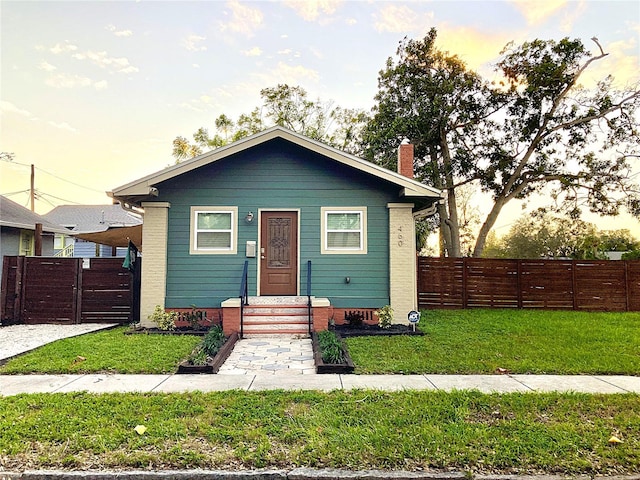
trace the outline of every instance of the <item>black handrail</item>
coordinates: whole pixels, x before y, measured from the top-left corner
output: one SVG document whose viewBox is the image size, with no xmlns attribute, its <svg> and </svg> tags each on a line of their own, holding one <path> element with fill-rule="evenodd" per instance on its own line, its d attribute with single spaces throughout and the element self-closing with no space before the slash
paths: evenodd
<svg viewBox="0 0 640 480">
<path fill-rule="evenodd" d="M 311 280 L 312 264 L 311 260 L 308 260 L 307 265 L 307 286 L 308 308 L 308 324 L 309 336 L 312 332 L 312 324 L 311 326 L 312 318 L 312 313 L 311 290 Z"/>
<path fill-rule="evenodd" d="M 243 338 L 243 325 L 244 309 L 244 305 L 248 305 L 248 260 L 245 260 L 244 265 L 239 296 L 241 304 L 240 309 L 240 338 Z"/>
</svg>

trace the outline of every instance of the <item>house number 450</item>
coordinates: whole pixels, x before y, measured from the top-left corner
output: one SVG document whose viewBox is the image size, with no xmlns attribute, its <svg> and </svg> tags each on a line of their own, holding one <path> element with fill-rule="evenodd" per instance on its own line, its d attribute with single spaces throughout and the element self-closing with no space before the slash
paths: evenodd
<svg viewBox="0 0 640 480">
<path fill-rule="evenodd" d="M 402 226 L 399 226 L 397 230 L 397 245 L 400 247 L 404 246 L 403 245 L 403 233 Z"/>
</svg>

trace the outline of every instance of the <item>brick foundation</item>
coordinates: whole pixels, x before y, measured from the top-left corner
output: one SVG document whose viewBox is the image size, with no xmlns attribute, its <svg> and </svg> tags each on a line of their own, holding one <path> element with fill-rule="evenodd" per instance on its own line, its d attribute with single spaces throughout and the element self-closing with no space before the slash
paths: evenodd
<svg viewBox="0 0 640 480">
<path fill-rule="evenodd" d="M 207 327 L 210 327 L 214 325 L 218 325 L 222 323 L 222 308 L 196 308 L 196 311 L 204 312 L 204 320 L 200 321 L 200 325 Z M 165 312 L 176 312 L 180 315 L 176 323 L 176 327 L 182 327 L 189 326 L 189 323 L 186 319 L 186 314 L 192 314 L 192 308 L 165 308 Z"/>
<path fill-rule="evenodd" d="M 350 315 L 357 314 L 361 314 L 363 317 L 363 324 L 374 325 L 378 324 L 378 319 L 374 313 L 377 309 L 373 308 L 339 308 L 331 307 L 329 314 L 329 318 L 332 318 L 335 325 L 343 325 L 349 323 L 348 319 Z"/>
</svg>

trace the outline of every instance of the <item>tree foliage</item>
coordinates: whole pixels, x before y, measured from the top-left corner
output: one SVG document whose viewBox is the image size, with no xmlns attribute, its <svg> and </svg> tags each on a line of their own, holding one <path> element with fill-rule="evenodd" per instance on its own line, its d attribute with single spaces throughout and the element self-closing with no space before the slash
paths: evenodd
<svg viewBox="0 0 640 480">
<path fill-rule="evenodd" d="M 281 126 L 350 153 L 359 154 L 361 130 L 367 119 L 365 112 L 357 109 L 347 109 L 336 106 L 331 101 L 311 100 L 303 87 L 280 84 L 275 87 L 261 89 L 262 106 L 257 107 L 248 114 L 242 114 L 235 122 L 225 114 L 221 114 L 214 122 L 215 129 L 212 135 L 207 128 L 201 127 L 193 135 L 192 144 L 183 136 L 176 137 L 173 142 L 173 156 L 178 161 L 193 157 L 256 133 L 275 125 Z"/>
<path fill-rule="evenodd" d="M 515 199 L 526 199 L 537 193 L 547 192 L 558 210 L 577 218 L 583 208 L 605 215 L 616 215 L 625 207 L 633 215 L 640 216 L 639 188 L 631 182 L 631 159 L 640 156 L 640 133 L 638 127 L 640 96 L 637 85 L 622 91 L 614 90 L 611 76 L 600 81 L 595 89 L 589 90 L 579 84 L 591 65 L 607 57 L 597 41 L 598 53 L 591 55 L 580 40 L 536 40 L 517 46 L 507 44 L 495 69 L 504 81 L 491 84 L 469 69 L 460 59 L 435 47 L 436 32 L 433 28 L 423 40 L 402 40 L 394 58 L 389 58 L 378 79 L 378 92 L 372 118 L 364 130 L 363 145 L 367 158 L 385 166 L 394 167 L 397 147 L 405 137 L 415 143 L 415 170 L 417 179 L 446 190 L 446 203 L 437 210 L 447 256 L 460 256 L 460 221 L 458 209 L 458 188 L 469 183 L 477 184 L 492 197 L 473 250 L 473 255 L 481 256 L 488 235 L 505 205 Z"/>
<path fill-rule="evenodd" d="M 617 251 L 625 252 L 640 248 L 640 242 L 632 236 L 628 230 L 599 231 L 595 225 L 576 219 L 554 215 L 544 210 L 539 210 L 530 215 L 522 216 L 512 225 L 508 233 L 498 240 L 494 235 L 489 238 L 483 256 L 493 258 L 526 258 L 530 259 L 545 258 L 600 259 L 608 258 L 604 252 Z"/>
<path fill-rule="evenodd" d="M 377 95 L 372 117 L 363 131 L 363 148 L 366 158 L 388 168 L 395 169 L 397 164 L 397 148 L 405 137 L 414 145 L 415 159 L 414 174 L 416 179 L 447 191 L 447 203 L 438 207 L 440 229 L 446 249 L 450 256 L 460 256 L 460 230 L 456 190 L 461 185 L 472 179 L 468 174 L 480 160 L 474 156 L 473 139 L 466 133 L 474 126 L 481 129 L 486 117 L 493 111 L 498 100 L 478 75 L 467 70 L 463 62 L 457 57 L 440 51 L 435 47 L 436 32 L 433 28 L 422 41 L 403 39 L 396 52 L 397 59 L 389 58 L 383 70 L 379 74 Z"/>
</svg>

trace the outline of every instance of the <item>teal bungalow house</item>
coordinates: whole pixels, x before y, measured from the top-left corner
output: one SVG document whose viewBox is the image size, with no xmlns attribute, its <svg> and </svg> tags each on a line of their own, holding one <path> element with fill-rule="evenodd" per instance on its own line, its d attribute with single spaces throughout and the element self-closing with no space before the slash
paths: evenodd
<svg viewBox="0 0 640 480">
<path fill-rule="evenodd" d="M 433 213 L 434 205 L 441 197 L 441 192 L 413 180 L 413 145 L 401 145 L 399 152 L 399 172 L 393 172 L 283 128 L 274 127 L 114 189 L 109 195 L 127 208 L 143 208 L 141 315 L 144 325 L 157 304 L 168 310 L 187 311 L 192 305 L 222 319 L 225 332 L 257 333 L 271 331 L 294 333 L 326 329 L 329 318 L 341 319 L 346 311 L 371 311 L 389 304 L 394 308 L 394 322 L 407 323 L 407 313 L 416 308 L 416 279 L 415 216 Z"/>
</svg>

